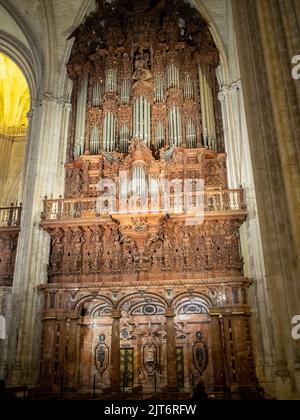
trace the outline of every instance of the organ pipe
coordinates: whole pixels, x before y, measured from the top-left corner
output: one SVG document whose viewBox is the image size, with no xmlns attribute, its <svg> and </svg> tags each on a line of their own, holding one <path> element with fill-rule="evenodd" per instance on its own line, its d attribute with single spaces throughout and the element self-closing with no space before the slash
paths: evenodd
<svg viewBox="0 0 300 420">
<path fill-rule="evenodd" d="M 92 106 L 95 107 L 100 107 L 102 104 L 103 94 L 102 90 L 102 86 L 99 82 L 94 85 L 93 89 Z"/>
<path fill-rule="evenodd" d="M 169 112 L 169 133 L 170 141 L 173 146 L 178 147 L 182 146 L 182 121 L 181 114 L 180 110 L 176 107 L 172 107 Z"/>
<path fill-rule="evenodd" d="M 100 142 L 100 135 L 99 130 L 97 126 L 94 126 L 92 130 L 91 136 L 90 147 L 90 151 L 92 155 L 97 155 L 99 154 Z"/>
<path fill-rule="evenodd" d="M 116 93 L 117 91 L 117 69 L 111 69 L 113 68 L 106 70 L 106 75 L 105 92 L 108 93 Z"/>
<path fill-rule="evenodd" d="M 165 141 L 165 132 L 164 127 L 161 121 L 159 122 L 158 123 L 156 129 L 156 140 L 155 149 L 157 150 L 161 149 L 164 145 Z"/>
<path fill-rule="evenodd" d="M 116 118 L 112 112 L 108 111 L 105 115 L 104 121 L 103 140 L 103 147 L 106 152 L 111 152 L 115 150 L 116 144 Z"/>
<path fill-rule="evenodd" d="M 121 87 L 120 98 L 121 104 L 125 105 L 129 104 L 130 100 L 130 81 L 127 79 L 126 79 L 122 81 Z"/>
<path fill-rule="evenodd" d="M 87 104 L 88 82 L 88 77 L 86 76 L 83 81 L 81 90 L 79 95 L 77 104 L 76 121 L 75 135 L 74 154 L 74 158 L 77 159 L 84 153 L 84 142 L 85 130 L 86 116 Z"/>
<path fill-rule="evenodd" d="M 179 88 L 180 86 L 180 79 L 179 70 L 174 63 L 172 63 L 168 66 L 167 71 L 167 85 L 168 89 L 175 88 Z"/>
<path fill-rule="evenodd" d="M 129 129 L 127 124 L 125 124 L 121 127 L 120 134 L 120 151 L 123 153 L 128 153 L 129 143 L 130 140 L 129 135 Z"/>
<path fill-rule="evenodd" d="M 199 67 L 199 76 L 200 90 L 201 104 L 202 120 L 203 134 L 204 146 L 212 150 L 217 150 L 216 131 L 214 108 L 212 89 L 207 79 L 207 77 L 200 64 Z"/>
<path fill-rule="evenodd" d="M 186 127 L 186 133 L 187 147 L 190 148 L 195 148 L 196 146 L 196 127 L 194 122 L 191 118 L 189 119 L 188 119 Z"/>
<path fill-rule="evenodd" d="M 194 99 L 194 91 L 193 82 L 191 77 L 190 74 L 186 74 L 184 80 L 184 99 L 186 100 L 190 100 Z"/>
<path fill-rule="evenodd" d="M 157 76 L 155 79 L 155 102 L 163 102 L 165 99 L 165 94 L 164 77 L 162 76 Z"/>
<path fill-rule="evenodd" d="M 132 194 L 136 197 L 146 197 L 147 193 L 147 182 L 145 170 L 144 166 L 144 162 L 136 162 L 133 170 L 132 181 Z"/>
<path fill-rule="evenodd" d="M 135 99 L 133 107 L 133 124 L 134 130 L 133 137 L 140 140 L 144 140 L 150 147 L 151 123 L 151 106 L 147 99 L 142 96 Z"/>
</svg>

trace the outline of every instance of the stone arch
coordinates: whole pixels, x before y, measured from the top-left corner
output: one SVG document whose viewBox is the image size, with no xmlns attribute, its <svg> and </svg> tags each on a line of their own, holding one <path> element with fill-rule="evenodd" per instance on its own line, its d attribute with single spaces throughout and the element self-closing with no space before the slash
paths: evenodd
<svg viewBox="0 0 300 420">
<path fill-rule="evenodd" d="M 20 45 L 18 41 L 11 36 L 4 33 L 0 29 L 0 51 L 12 60 L 20 69 L 24 75 L 29 87 L 31 99 L 36 96 L 37 87 L 37 83 L 36 79 L 35 70 L 32 65 L 32 64 L 28 58 L 30 54 L 28 50 L 25 46 Z M 24 54 L 25 50 L 27 52 Z"/>
<path fill-rule="evenodd" d="M 30 29 L 27 24 L 12 4 L 7 0 L 4 1 L 0 0 L 0 15 L 2 7 L 7 15 L 8 14 L 15 27 L 21 35 L 23 40 L 15 37 L 13 27 L 10 33 L 1 29 L 0 32 L 0 51 L 6 55 L 17 64 L 23 73 L 28 83 L 32 104 L 40 97 L 42 87 L 43 67 L 43 60 L 39 52 Z"/>
</svg>

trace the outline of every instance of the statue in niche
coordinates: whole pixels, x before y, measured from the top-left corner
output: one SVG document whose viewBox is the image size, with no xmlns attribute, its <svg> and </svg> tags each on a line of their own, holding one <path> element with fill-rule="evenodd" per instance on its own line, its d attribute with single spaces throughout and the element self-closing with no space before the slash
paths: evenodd
<svg viewBox="0 0 300 420">
<path fill-rule="evenodd" d="M 162 74 L 163 75 L 165 70 L 164 67 L 165 56 L 158 50 L 155 53 L 153 58 L 155 71 Z"/>
<path fill-rule="evenodd" d="M 83 182 L 81 175 L 77 173 L 73 179 L 72 186 L 72 191 L 71 191 L 73 196 L 76 197 L 77 197 L 81 196 L 82 192 L 82 188 Z"/>
<path fill-rule="evenodd" d="M 235 268 L 242 269 L 243 267 L 243 262 L 240 256 L 239 245 L 239 237 L 238 232 L 235 228 L 229 221 L 225 221 L 224 223 L 225 237 L 225 248 L 227 255 L 227 267 L 230 268 Z"/>
<path fill-rule="evenodd" d="M 176 149 L 173 156 L 173 162 L 178 165 L 179 165 L 183 163 L 183 154 L 182 150 Z"/>
<path fill-rule="evenodd" d="M 159 234 L 156 234 L 150 239 L 149 244 L 146 248 L 150 249 L 149 250 L 149 254 L 151 262 L 151 268 L 152 272 L 158 272 L 162 271 L 164 258 L 163 259 L 164 253 L 164 248 L 163 241 Z"/>
<path fill-rule="evenodd" d="M 217 267 L 221 267 L 223 265 L 223 261 L 222 244 L 222 240 L 219 240 L 221 239 L 217 237 L 215 240 L 215 258 Z"/>
<path fill-rule="evenodd" d="M 183 243 L 184 261 L 186 266 L 188 267 L 190 264 L 190 236 L 188 232 L 185 232 L 184 234 Z"/>
<path fill-rule="evenodd" d="M 145 62 L 143 49 L 139 48 L 135 56 L 134 61 L 134 69 L 137 70 L 147 68 Z"/>
<path fill-rule="evenodd" d="M 52 244 L 51 266 L 52 273 L 56 273 L 60 271 L 62 257 L 64 252 L 63 245 L 63 241 L 64 233 L 60 231 L 54 236 Z"/>
<path fill-rule="evenodd" d="M 80 231 L 76 231 L 74 232 L 73 241 L 73 247 L 72 251 L 73 257 L 73 268 L 75 272 L 79 272 L 81 270 L 82 260 L 82 244 L 83 242 L 81 238 L 81 233 Z"/>
<path fill-rule="evenodd" d="M 92 267 L 91 267 L 93 271 L 98 271 L 100 267 L 101 262 L 103 253 L 103 246 L 102 241 L 101 234 L 99 230 L 95 230 L 97 231 L 94 231 L 91 238 L 92 252 L 93 253 L 92 260 Z"/>
<path fill-rule="evenodd" d="M 133 79 L 137 81 L 148 81 L 152 79 L 152 75 L 150 70 L 151 64 L 149 51 L 139 48 L 134 58 L 134 68 L 135 70 L 133 75 Z"/>
<path fill-rule="evenodd" d="M 210 271 L 213 269 L 212 260 L 213 246 L 213 242 L 211 238 L 209 237 L 205 238 L 205 240 L 206 256 L 205 254 L 206 262 L 206 270 Z"/>
<path fill-rule="evenodd" d="M 122 58 L 123 70 L 126 73 L 124 74 L 128 73 L 131 73 L 132 69 L 130 59 L 128 54 L 126 53 L 124 53 Z"/>
<path fill-rule="evenodd" d="M 112 274 L 113 268 L 113 261 L 111 257 L 111 251 L 107 251 L 105 255 L 104 254 L 103 265 L 103 274 Z"/>
<path fill-rule="evenodd" d="M 119 236 L 117 235 L 116 235 L 114 243 L 114 272 L 119 273 L 121 268 L 121 256 L 122 250 Z"/>
</svg>

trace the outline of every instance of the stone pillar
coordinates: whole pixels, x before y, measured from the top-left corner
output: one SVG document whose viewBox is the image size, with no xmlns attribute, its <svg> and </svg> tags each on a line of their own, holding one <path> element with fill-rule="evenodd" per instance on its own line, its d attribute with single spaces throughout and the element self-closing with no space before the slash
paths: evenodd
<svg viewBox="0 0 300 420">
<path fill-rule="evenodd" d="M 40 315 L 41 309 L 41 296 L 36 286 L 47 283 L 47 266 L 49 259 L 49 250 L 50 240 L 48 234 L 40 229 L 41 213 L 43 209 L 43 197 L 53 195 L 57 196 L 63 192 L 57 179 L 62 173 L 62 157 L 66 133 L 65 123 L 68 113 L 68 103 L 63 100 L 53 98 L 48 95 L 39 100 L 34 102 L 28 132 L 28 143 L 23 174 L 22 193 L 23 210 L 14 277 L 13 288 L 14 305 L 16 309 L 13 315 L 11 332 L 8 342 L 8 356 L 10 364 L 10 373 L 7 378 L 9 384 L 16 385 L 21 384 L 36 385 L 39 373 L 40 347 L 42 324 Z"/>
<path fill-rule="evenodd" d="M 177 376 L 177 371 L 176 348 L 176 332 L 174 320 L 175 316 L 173 309 L 168 308 L 165 313 L 167 324 L 167 367 L 168 389 L 170 391 L 178 391 Z"/>
<path fill-rule="evenodd" d="M 110 352 L 110 381 L 111 387 L 113 392 L 120 392 L 121 386 L 120 362 L 120 322 L 121 314 L 120 310 L 113 310 L 111 315 L 112 321 L 111 345 Z"/>
<path fill-rule="evenodd" d="M 276 129 L 280 156 L 283 169 L 283 177 L 287 195 L 287 207 L 289 211 L 291 222 L 291 226 L 296 254 L 300 256 L 300 200 L 297 196 L 300 191 L 299 139 L 300 131 L 300 121 L 299 117 L 300 109 L 300 85 L 291 78 L 291 61 L 294 55 L 299 54 L 300 31 L 299 27 L 300 19 L 295 18 L 296 8 L 299 12 L 299 2 L 292 0 L 287 1 L 277 0 L 256 1 L 264 56 L 269 87 L 271 93 L 270 98 L 274 114 L 274 120 Z M 299 298 L 299 288 L 295 287 L 295 292 Z"/>
<path fill-rule="evenodd" d="M 299 54 L 299 25 L 300 9 L 298 0 L 232 0 L 233 11 L 244 96 L 251 154 L 262 238 L 262 243 L 266 273 L 266 288 L 270 298 L 270 310 L 274 341 L 273 347 L 275 363 L 276 394 L 277 398 L 297 398 L 300 394 L 300 389 L 295 387 L 300 345 L 291 339 L 291 317 L 299 312 L 300 293 L 298 285 L 300 273 L 299 263 L 300 241 L 300 210 L 299 191 L 300 179 L 299 156 L 299 133 L 300 127 L 299 112 L 300 82 L 292 79 L 292 56 Z"/>
<path fill-rule="evenodd" d="M 229 188 L 234 189 L 242 186 L 245 191 L 245 195 L 249 216 L 246 222 L 241 226 L 240 233 L 242 253 L 244 262 L 244 275 L 254 280 L 253 284 L 248 291 L 249 302 L 254 312 L 253 314 L 256 321 L 251 324 L 253 346 L 258 377 L 267 394 L 274 395 L 274 373 L 273 369 L 274 361 L 274 346 L 272 333 L 270 299 L 267 290 L 268 289 L 263 250 L 261 229 L 257 206 L 257 194 L 255 188 L 253 169 L 246 118 L 244 97 L 245 93 L 243 86 L 245 78 L 241 79 L 241 76 L 236 38 L 235 27 L 231 2 L 227 2 L 227 30 L 230 41 L 228 45 L 229 71 L 227 72 L 226 65 L 222 64 L 219 69 L 219 78 L 221 85 L 219 96 L 222 112 L 227 156 L 228 178 Z"/>
<path fill-rule="evenodd" d="M 289 246 L 292 250 L 292 268 L 289 278 L 289 284 L 285 291 L 288 299 L 289 323 L 294 315 L 299 314 L 300 300 L 299 282 L 300 270 L 299 256 L 300 252 L 300 170 L 299 158 L 300 150 L 299 144 L 300 126 L 300 81 L 294 81 L 291 76 L 291 61 L 293 56 L 299 54 L 300 28 L 299 2 L 292 0 L 283 2 L 278 0 L 257 2 L 257 12 L 260 29 L 269 88 L 271 93 L 270 102 L 274 115 L 274 122 L 276 130 L 279 155 L 282 168 L 283 181 L 286 193 L 286 209 L 290 222 L 289 228 L 291 241 Z M 297 380 L 299 371 L 298 367 L 300 363 L 300 347 L 298 343 L 293 342 L 288 345 L 293 348 L 293 363 L 291 367 L 295 372 L 295 376 L 298 394 L 300 396 L 300 384 Z M 282 389 L 282 383 L 287 382 L 284 374 L 278 385 Z"/>
</svg>

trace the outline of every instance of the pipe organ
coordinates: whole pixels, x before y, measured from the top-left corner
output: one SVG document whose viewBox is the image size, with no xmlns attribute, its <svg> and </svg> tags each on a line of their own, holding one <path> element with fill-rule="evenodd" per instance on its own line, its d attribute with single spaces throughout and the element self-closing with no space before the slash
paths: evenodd
<svg viewBox="0 0 300 420">
<path fill-rule="evenodd" d="M 153 151 L 158 152 L 161 148 L 178 147 L 196 148 L 201 147 L 220 152 L 224 151 L 223 128 L 215 126 L 222 120 L 217 100 L 218 93 L 216 72 L 219 62 L 219 55 L 217 49 L 212 47 L 213 41 L 207 27 L 203 22 L 199 22 L 198 31 L 193 23 L 190 29 L 187 23 L 192 17 L 178 18 L 168 16 L 159 6 L 151 14 L 152 28 L 145 26 L 137 36 L 126 25 L 124 17 L 119 16 L 117 10 L 109 23 L 98 22 L 93 33 L 86 33 L 88 48 L 84 65 L 78 65 L 77 55 L 81 52 L 74 47 L 68 70 L 71 77 L 76 82 L 73 94 L 73 105 L 76 116 L 73 120 L 74 127 L 71 131 L 71 145 L 68 160 L 78 159 L 82 155 L 100 155 L 102 151 L 127 153 L 132 138 L 142 141 Z M 140 9 L 130 8 L 133 27 L 144 22 Z M 205 35 L 200 43 L 201 31 Z M 86 117 L 92 112 L 93 118 Z M 104 2 L 108 8 L 110 3 Z"/>
<path fill-rule="evenodd" d="M 45 296 L 43 344 L 41 358 L 41 383 L 57 390 L 63 380 L 65 389 L 92 390 L 94 378 L 97 391 L 108 387 L 106 393 L 131 390 L 143 383 L 143 392 L 152 395 L 163 390 L 188 392 L 201 377 L 210 391 L 222 399 L 229 389 L 235 397 L 252 392 L 255 386 L 255 374 L 250 342 L 250 307 L 247 303 L 246 290 L 252 282 L 243 276 L 243 263 L 240 251 L 239 228 L 248 215 L 242 190 L 228 190 L 226 159 L 218 95 L 216 72 L 219 64 L 219 55 L 206 22 L 194 9 L 182 0 L 98 0 L 98 8 L 73 34 L 76 38 L 67 70 L 73 82 L 72 107 L 64 198 L 45 200 L 42 226 L 51 236 L 51 251 L 49 265 L 49 284 L 39 286 Z M 199 187 L 204 180 L 204 191 Z"/>
</svg>

